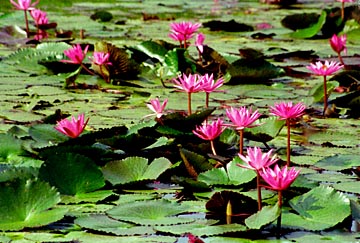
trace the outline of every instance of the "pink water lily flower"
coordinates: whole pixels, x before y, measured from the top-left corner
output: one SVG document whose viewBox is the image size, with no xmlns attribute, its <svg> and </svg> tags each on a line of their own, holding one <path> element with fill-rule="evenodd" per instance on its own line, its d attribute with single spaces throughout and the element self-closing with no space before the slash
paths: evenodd
<svg viewBox="0 0 360 243">
<path fill-rule="evenodd" d="M 84 118 L 84 114 L 80 114 L 77 119 L 73 116 L 72 115 L 71 120 L 66 119 L 63 119 L 56 124 L 55 129 L 64 134 L 72 138 L 77 138 L 84 130 L 89 120 L 89 117 L 85 122 Z"/>
<path fill-rule="evenodd" d="M 48 22 L 47 13 L 38 9 L 34 9 L 30 11 L 30 14 L 34 20 L 36 25 L 48 24 Z"/>
<path fill-rule="evenodd" d="M 339 53 L 343 51 L 344 51 L 345 54 L 347 51 L 346 44 L 347 38 L 346 34 L 338 36 L 335 33 L 330 39 L 329 41 L 332 48 L 335 52 Z"/>
<path fill-rule="evenodd" d="M 239 146 L 240 154 L 243 154 L 244 130 L 246 128 L 255 127 L 253 126 L 258 126 L 261 124 L 255 124 L 257 125 L 252 124 L 262 115 L 256 110 L 253 112 L 251 108 L 247 109 L 246 107 L 241 107 L 238 109 L 231 107 L 230 109 L 226 109 L 226 114 L 228 118 L 232 121 L 233 125 L 228 124 L 228 126 L 236 127 L 234 128 L 239 131 L 240 138 L 239 141 Z"/>
<path fill-rule="evenodd" d="M 164 113 L 165 108 L 168 102 L 168 99 L 166 99 L 162 102 L 164 103 L 160 103 L 159 99 L 160 98 L 150 99 L 150 103 L 147 104 L 147 106 L 150 110 L 154 112 L 157 118 L 161 118 L 161 117 Z"/>
<path fill-rule="evenodd" d="M 343 64 L 342 66 L 339 62 L 334 61 L 330 61 L 330 62 L 326 60 L 327 61 L 323 62 L 319 61 L 314 64 L 312 63 L 308 66 L 306 66 L 306 68 L 313 72 L 315 75 L 324 76 L 328 76 L 333 74 L 343 68 Z"/>
<path fill-rule="evenodd" d="M 294 168 L 288 169 L 287 165 L 286 167 L 285 165 L 281 171 L 279 167 L 276 163 L 274 169 L 269 168 L 264 168 L 261 173 L 262 177 L 272 190 L 281 191 L 286 190 L 295 180 L 299 174 L 300 173 L 299 169 L 298 171 Z"/>
<path fill-rule="evenodd" d="M 94 51 L 92 57 L 89 57 L 93 64 L 101 66 L 102 65 L 111 65 L 113 64 L 109 61 L 110 53 L 98 52 Z"/>
<path fill-rule="evenodd" d="M 200 126 L 196 126 L 196 129 L 194 130 L 193 131 L 194 134 L 200 138 L 206 140 L 213 140 L 219 136 L 225 129 L 224 122 L 219 118 L 211 123 L 206 122 Z"/>
<path fill-rule="evenodd" d="M 344 62 L 342 58 L 341 54 L 342 50 L 346 55 L 347 50 L 346 45 L 347 38 L 346 34 L 339 36 L 338 37 L 335 33 L 329 41 L 332 48 L 338 55 L 339 60 L 342 65 L 344 65 Z"/>
<path fill-rule="evenodd" d="M 191 115 L 192 111 L 191 110 L 191 95 L 192 93 L 196 93 L 202 91 L 202 89 L 201 76 L 197 74 L 188 74 L 190 75 L 183 74 L 183 76 L 179 75 L 177 79 L 173 79 L 174 87 L 178 89 L 179 91 L 186 92 L 188 95 L 188 115 Z"/>
<path fill-rule="evenodd" d="M 205 122 L 203 125 L 199 126 L 198 125 L 194 131 L 193 129 L 193 132 L 194 134 L 202 139 L 210 141 L 211 148 L 214 155 L 217 155 L 214 144 L 214 140 L 219 136 L 221 135 L 225 128 L 223 121 L 219 118 L 217 120 L 212 122 L 212 123 Z"/>
<path fill-rule="evenodd" d="M 80 45 L 81 44 L 77 44 L 66 50 L 65 49 L 64 54 L 71 60 L 61 60 L 61 62 L 67 63 L 78 64 L 82 64 L 83 61 L 85 57 L 89 47 L 89 45 L 87 45 L 83 51 Z"/>
<path fill-rule="evenodd" d="M 278 161 L 278 159 L 276 159 L 276 155 L 271 156 L 271 155 L 273 151 L 272 149 L 270 150 L 266 153 L 262 153 L 261 149 L 259 147 L 255 147 L 253 148 L 249 147 L 248 149 L 247 147 L 247 156 L 241 155 L 243 154 L 238 154 L 238 155 L 242 161 L 243 160 L 247 165 L 238 164 L 238 166 L 249 169 L 258 171 L 262 169 L 270 166 Z"/>
<path fill-rule="evenodd" d="M 169 37 L 175 40 L 180 42 L 180 47 L 188 48 L 187 47 L 187 40 L 188 40 L 194 36 L 195 32 L 197 32 L 201 25 L 200 23 L 195 23 L 184 21 L 177 23 L 175 22 L 170 24 L 170 32 Z M 182 43 L 184 43 L 184 46 L 182 46 Z"/>
<path fill-rule="evenodd" d="M 209 105 L 209 99 L 210 93 L 215 92 L 222 92 L 216 90 L 223 85 L 224 81 L 224 80 L 222 77 L 215 81 L 213 77 L 213 74 L 209 75 L 207 72 L 204 76 L 203 74 L 201 81 L 200 79 L 202 89 L 206 94 L 206 98 L 205 105 L 206 109 Z"/>
<path fill-rule="evenodd" d="M 275 103 L 275 105 L 274 106 L 270 106 L 270 114 L 272 114 L 279 117 L 280 120 L 293 119 L 300 117 L 303 115 L 306 108 L 306 106 L 301 102 L 294 104 L 290 101 L 291 102 L 285 102 Z"/>
<path fill-rule="evenodd" d="M 246 107 L 241 107 L 237 109 L 232 107 L 229 108 L 231 109 L 226 109 L 226 115 L 232 122 L 234 124 L 229 126 L 234 126 L 237 130 L 241 130 L 245 128 L 253 127 L 254 126 L 259 126 L 257 125 L 253 125 L 253 123 L 262 115 L 257 111 L 259 110 L 252 111 L 252 108 L 247 109 Z"/>
<path fill-rule="evenodd" d="M 10 0 L 10 3 L 14 6 L 15 6 L 16 9 L 21 10 L 30 10 L 34 9 L 34 7 L 38 4 L 40 0 L 35 1 L 37 2 L 32 3 L 32 0 L 17 0 L 17 2 L 13 1 L 15 0 Z"/>
<path fill-rule="evenodd" d="M 336 0 L 339 2 L 350 2 L 351 3 L 357 1 L 355 0 Z"/>
</svg>

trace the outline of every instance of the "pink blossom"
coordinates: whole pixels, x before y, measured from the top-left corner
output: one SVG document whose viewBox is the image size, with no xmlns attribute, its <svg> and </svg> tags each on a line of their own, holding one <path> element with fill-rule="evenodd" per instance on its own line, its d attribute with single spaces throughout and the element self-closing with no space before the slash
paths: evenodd
<svg viewBox="0 0 360 243">
<path fill-rule="evenodd" d="M 109 53 L 99 52 L 95 52 L 94 50 L 92 57 L 89 57 L 93 64 L 101 66 L 102 65 L 112 65 L 112 64 L 109 60 L 110 55 Z"/>
<path fill-rule="evenodd" d="M 345 54 L 347 51 L 346 44 L 347 38 L 346 34 L 339 36 L 338 37 L 335 33 L 330 40 L 329 39 L 330 45 L 335 52 L 339 54 L 340 54 L 343 50 Z"/>
<path fill-rule="evenodd" d="M 189 93 L 196 93 L 200 91 L 202 91 L 202 86 L 201 79 L 202 77 L 197 74 L 189 74 L 188 76 L 185 74 L 181 75 L 178 76 L 178 79 L 173 79 L 174 84 L 174 88 L 175 87 L 181 91 Z"/>
<path fill-rule="evenodd" d="M 10 0 L 10 3 L 14 6 L 15 6 L 16 9 L 21 10 L 30 10 L 34 9 L 34 7 L 38 4 L 40 0 L 35 1 L 37 2 L 32 3 L 32 0 L 17 0 L 17 4 L 14 0 Z"/>
<path fill-rule="evenodd" d="M 346 2 L 350 2 L 351 3 L 356 1 L 354 0 L 336 0 L 337 2 L 341 2 L 345 3 Z"/>
<path fill-rule="evenodd" d="M 332 75 L 333 74 L 342 68 L 343 68 L 343 64 L 342 66 L 339 62 L 333 61 L 330 62 L 326 60 L 324 63 L 320 61 L 319 61 L 314 64 L 312 63 L 308 66 L 306 66 L 306 68 L 313 72 L 315 75 L 324 76 Z"/>
<path fill-rule="evenodd" d="M 83 51 L 79 43 L 78 45 L 75 45 L 69 49 L 65 50 L 64 53 L 70 60 L 61 60 L 61 62 L 67 63 L 78 64 L 82 64 L 83 61 L 85 57 L 89 47 L 89 45 L 87 45 Z"/>
<path fill-rule="evenodd" d="M 158 98 L 154 98 L 156 99 L 151 99 L 149 104 L 147 104 L 147 107 L 152 111 L 155 113 L 157 118 L 162 118 L 160 117 L 164 114 L 164 110 L 167 104 L 168 100 L 169 99 L 165 99 L 162 104 L 160 102 Z"/>
<path fill-rule="evenodd" d="M 291 168 L 289 171 L 287 166 L 284 166 L 282 170 L 281 171 L 279 167 L 276 163 L 274 170 L 268 167 L 269 168 L 263 168 L 263 169 L 260 174 L 267 184 L 269 184 L 271 189 L 273 190 L 282 191 L 288 188 L 294 181 L 297 177 L 299 175 L 300 171 L 295 170 L 295 168 Z"/>
<path fill-rule="evenodd" d="M 85 122 L 84 119 L 84 114 L 80 114 L 77 119 L 73 116 L 72 115 L 71 120 L 66 119 L 66 118 L 56 123 L 55 129 L 64 134 L 72 138 L 77 138 L 84 130 L 89 120 L 89 117 Z"/>
<path fill-rule="evenodd" d="M 209 123 L 204 123 L 203 125 L 199 126 L 198 125 L 194 131 L 193 129 L 193 132 L 194 134 L 202 139 L 207 140 L 213 140 L 219 136 L 224 131 L 225 127 L 223 124 L 223 122 L 219 117 L 217 120 L 212 122 L 211 124 Z"/>
<path fill-rule="evenodd" d="M 238 166 L 249 169 L 258 171 L 262 169 L 270 166 L 279 160 L 277 158 L 276 160 L 276 155 L 271 156 L 273 150 L 271 150 L 266 153 L 262 153 L 261 149 L 259 147 L 249 148 L 251 147 L 247 148 L 247 156 L 241 155 L 243 154 L 238 154 L 238 156 L 248 165 L 244 165 L 238 164 Z"/>
<path fill-rule="evenodd" d="M 274 103 L 276 104 L 274 106 L 270 106 L 270 113 L 280 118 L 280 120 L 293 119 L 297 118 L 303 115 L 306 108 L 304 104 L 301 102 L 298 103 L 293 105 L 293 103 L 291 102 L 282 102 L 278 103 Z"/>
<path fill-rule="evenodd" d="M 222 86 L 224 82 L 224 80 L 223 78 L 219 78 L 216 82 L 214 81 L 213 74 L 209 75 L 210 74 L 206 74 L 204 75 L 203 75 L 201 80 L 200 80 L 202 88 L 203 91 L 207 93 L 215 92 L 215 90 Z"/>
<path fill-rule="evenodd" d="M 226 110 L 226 114 L 227 116 L 232 122 L 237 130 L 242 130 L 245 128 L 257 126 L 258 125 L 251 125 L 262 115 L 257 111 L 259 110 L 255 110 L 253 113 L 251 108 L 247 109 L 246 107 L 241 107 L 238 109 L 231 107 L 231 108 Z"/>
<path fill-rule="evenodd" d="M 194 34 L 201 26 L 201 24 L 199 23 L 195 23 L 183 21 L 178 23 L 175 22 L 170 24 L 171 32 L 173 33 L 177 33 L 183 36 L 183 38 L 187 40 L 188 39 L 192 38 Z"/>
<path fill-rule="evenodd" d="M 36 25 L 47 24 L 48 24 L 48 22 L 47 13 L 38 9 L 34 9 L 30 11 L 30 14 L 34 20 L 36 24 Z"/>
<path fill-rule="evenodd" d="M 199 33 L 196 37 L 195 41 L 195 45 L 199 52 L 202 53 L 203 53 L 203 44 L 205 39 L 205 35 L 203 33 Z"/>
</svg>

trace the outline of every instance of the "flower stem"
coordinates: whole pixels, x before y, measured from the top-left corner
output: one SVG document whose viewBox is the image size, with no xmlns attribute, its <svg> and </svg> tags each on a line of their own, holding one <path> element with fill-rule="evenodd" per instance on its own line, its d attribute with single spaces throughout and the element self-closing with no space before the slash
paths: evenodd
<svg viewBox="0 0 360 243">
<path fill-rule="evenodd" d="M 340 53 L 341 52 L 338 52 L 338 56 L 339 60 L 340 63 L 345 66 L 343 59 Z"/>
<path fill-rule="evenodd" d="M 281 234 L 281 218 L 282 214 L 281 210 L 282 206 L 282 192 L 280 189 L 278 192 L 278 205 L 280 209 L 280 214 L 278 218 L 277 219 L 277 229 L 276 238 L 279 239 Z"/>
<path fill-rule="evenodd" d="M 90 70 L 82 63 L 81 66 L 91 75 L 95 75 L 95 73 Z"/>
<path fill-rule="evenodd" d="M 26 31 L 27 37 L 28 39 L 30 35 L 29 30 L 29 25 L 28 21 L 27 10 L 24 10 L 24 15 L 26 27 Z"/>
<path fill-rule="evenodd" d="M 262 208 L 262 198 L 261 191 L 260 178 L 261 178 L 260 174 L 258 170 L 256 170 L 257 176 L 257 190 L 258 206 L 258 207 L 259 212 Z"/>
<path fill-rule="evenodd" d="M 239 150 L 240 150 L 239 152 L 242 156 L 243 154 L 243 144 L 244 130 L 242 129 L 240 129 L 239 132 L 240 137 L 239 142 Z"/>
<path fill-rule="evenodd" d="M 191 115 L 192 114 L 191 107 L 191 92 L 188 92 L 188 115 Z"/>
<path fill-rule="evenodd" d="M 327 84 L 326 75 L 322 76 L 324 77 L 324 85 L 323 83 L 324 89 L 324 102 L 323 115 L 325 116 L 326 111 L 327 109 L 328 103 L 327 88 Z"/>
<path fill-rule="evenodd" d="M 341 15 L 341 19 L 344 20 L 344 14 L 345 4 L 346 3 L 342 2 Z"/>
<path fill-rule="evenodd" d="M 205 107 L 208 108 L 209 106 L 209 99 L 210 93 L 206 92 L 206 94 Z"/>
<path fill-rule="evenodd" d="M 214 145 L 214 141 L 212 140 L 210 140 L 211 149 L 214 156 L 215 155 L 216 156 L 217 155 Z"/>
<path fill-rule="evenodd" d="M 290 143 L 290 119 L 286 119 L 287 133 L 287 166 L 290 166 L 290 156 L 291 152 Z"/>
</svg>

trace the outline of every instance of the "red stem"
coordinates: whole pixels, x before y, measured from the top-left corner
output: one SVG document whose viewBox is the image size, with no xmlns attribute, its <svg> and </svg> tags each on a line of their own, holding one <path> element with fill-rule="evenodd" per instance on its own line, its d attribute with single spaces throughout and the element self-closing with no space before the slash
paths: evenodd
<svg viewBox="0 0 360 243">
<path fill-rule="evenodd" d="M 191 107 L 191 92 L 188 92 L 188 115 L 191 115 L 192 114 Z"/>
<path fill-rule="evenodd" d="M 214 145 L 214 141 L 212 140 L 210 140 L 211 149 L 214 156 L 215 155 L 216 156 L 217 155 Z"/>
<path fill-rule="evenodd" d="M 323 114 L 325 117 L 325 113 L 327 109 L 328 103 L 327 88 L 327 84 L 326 75 L 322 76 L 324 77 L 324 85 L 323 83 L 324 89 L 324 103 Z"/>
<path fill-rule="evenodd" d="M 340 53 L 341 52 L 338 52 L 338 56 L 339 60 L 340 63 L 345 66 L 343 59 Z"/>
<path fill-rule="evenodd" d="M 239 142 L 239 146 L 240 152 L 239 152 L 242 156 L 243 154 L 243 142 L 244 130 L 242 129 L 240 129 L 239 132 L 240 137 Z"/>
<path fill-rule="evenodd" d="M 278 205 L 280 209 L 280 214 L 278 218 L 277 219 L 277 239 L 279 239 L 281 234 L 281 221 L 282 211 L 281 213 L 282 205 L 282 192 L 280 189 L 278 192 Z"/>
<path fill-rule="evenodd" d="M 205 107 L 208 108 L 209 106 L 209 97 L 210 93 L 206 92 L 206 94 Z"/>
<path fill-rule="evenodd" d="M 257 190 L 258 206 L 258 207 L 259 212 L 262 208 L 262 197 L 261 190 L 260 179 L 261 177 L 259 172 L 258 170 L 256 171 L 257 175 Z"/>
<path fill-rule="evenodd" d="M 290 119 L 286 119 L 287 133 L 287 166 L 290 166 L 290 155 L 291 151 L 290 144 Z"/>
<path fill-rule="evenodd" d="M 27 10 L 24 10 L 24 15 L 26 27 L 26 31 L 27 37 L 28 39 L 30 35 L 29 30 L 29 25 L 28 21 Z"/>
</svg>

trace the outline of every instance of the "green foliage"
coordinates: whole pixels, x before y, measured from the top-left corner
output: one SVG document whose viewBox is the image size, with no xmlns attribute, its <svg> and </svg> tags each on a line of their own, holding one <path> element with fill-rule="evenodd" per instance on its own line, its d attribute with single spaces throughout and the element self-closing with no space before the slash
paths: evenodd
<svg viewBox="0 0 360 243">
<path fill-rule="evenodd" d="M 234 159 L 234 160 L 230 162 L 226 165 L 226 170 L 224 167 L 220 168 L 215 168 L 199 174 L 198 180 L 204 182 L 209 185 L 240 185 L 249 182 L 255 178 L 256 174 L 254 171 L 237 166 L 238 161 Z"/>
<path fill-rule="evenodd" d="M 5 231 L 11 231 L 20 230 L 24 228 L 37 227 L 45 225 L 60 220 L 64 215 L 67 209 L 61 208 L 53 208 L 56 204 L 60 202 L 60 197 L 57 191 L 47 183 L 39 180 L 31 180 L 33 179 L 25 180 L 18 179 L 1 183 L 0 190 L 0 230 Z"/>
<path fill-rule="evenodd" d="M 310 230 L 323 230 L 334 226 L 341 222 L 350 215 L 350 202 L 348 198 L 331 187 L 319 186 L 300 196 L 298 196 L 290 200 L 290 205 L 298 214 L 287 213 L 283 215 L 283 227 L 287 227 Z"/>
<path fill-rule="evenodd" d="M 133 235 L 146 235 L 155 233 L 154 228 L 147 226 L 137 226 L 134 224 L 123 222 L 110 218 L 105 215 L 97 214 L 99 215 L 91 215 L 80 217 L 75 220 L 75 224 L 76 224 L 83 228 L 98 231 L 112 234 L 121 236 L 122 235 L 126 236 Z"/>
<path fill-rule="evenodd" d="M 23 153 L 23 150 L 21 144 L 22 144 L 20 140 L 16 138 L 11 135 L 5 134 L 0 134 L 0 158 L 2 161 L 6 161 L 10 158 L 15 155 L 19 155 Z"/>
<path fill-rule="evenodd" d="M 267 206 L 263 207 L 260 211 L 255 214 L 251 215 L 250 217 L 246 218 L 245 222 L 246 226 L 250 228 L 251 229 L 259 229 L 264 226 L 265 226 L 274 221 L 280 216 L 281 210 L 278 205 L 277 203 L 273 206 Z"/>
<path fill-rule="evenodd" d="M 94 161 L 80 154 L 68 153 L 61 153 L 48 157 L 40 169 L 39 173 L 39 177 L 57 188 L 61 194 L 74 195 L 92 192 L 101 188 L 106 184 L 100 169 L 95 165 Z"/>
<path fill-rule="evenodd" d="M 130 203 L 121 204 L 106 212 L 112 218 L 125 221 L 130 222 L 141 225 L 168 225 L 188 223 L 194 221 L 194 219 L 185 217 L 177 217 L 178 214 L 185 213 L 189 208 L 185 206 L 178 203 L 174 203 L 167 200 L 152 200 L 150 201 L 138 201 Z"/>
<path fill-rule="evenodd" d="M 265 118 L 261 118 L 255 121 L 254 125 L 260 125 L 252 128 L 245 128 L 244 131 L 244 137 L 254 141 L 262 142 L 265 143 L 270 141 L 276 137 L 284 126 L 285 125 L 285 121 L 284 120 L 280 120 L 275 116 L 270 116 L 272 117 Z"/>
<path fill-rule="evenodd" d="M 106 164 L 102 169 L 105 179 L 109 181 L 113 185 L 130 183 L 145 180 L 155 180 L 159 176 L 166 170 L 171 167 L 170 161 L 165 158 L 158 158 L 154 160 L 149 164 L 147 159 L 139 157 L 129 157 L 125 159 L 118 161 L 113 161 Z"/>
<path fill-rule="evenodd" d="M 322 28 L 325 23 L 327 14 L 326 11 L 322 11 L 322 12 L 319 18 L 316 23 L 315 21 L 311 26 L 303 29 L 299 29 L 292 33 L 291 34 L 290 36 L 294 38 L 309 38 L 313 37 L 318 34 L 318 33 Z"/>
</svg>

